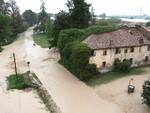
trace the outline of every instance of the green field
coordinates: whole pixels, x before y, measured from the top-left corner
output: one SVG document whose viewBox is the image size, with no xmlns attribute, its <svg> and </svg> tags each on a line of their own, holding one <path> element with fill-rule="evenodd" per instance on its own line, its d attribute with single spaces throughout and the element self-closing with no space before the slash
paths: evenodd
<svg viewBox="0 0 150 113">
<path fill-rule="evenodd" d="M 35 43 L 43 48 L 48 48 L 50 45 L 48 41 L 49 40 L 45 34 L 33 34 L 33 38 Z"/>
<path fill-rule="evenodd" d="M 89 80 L 85 81 L 85 83 L 91 86 L 97 86 L 95 85 L 105 84 L 114 80 L 116 80 L 123 77 L 128 76 L 136 75 L 140 75 L 143 76 L 141 75 L 150 73 L 150 67 L 141 67 L 137 68 L 133 68 L 130 72 L 126 73 L 112 72 L 113 71 L 105 73 L 97 75 L 93 77 Z"/>
</svg>

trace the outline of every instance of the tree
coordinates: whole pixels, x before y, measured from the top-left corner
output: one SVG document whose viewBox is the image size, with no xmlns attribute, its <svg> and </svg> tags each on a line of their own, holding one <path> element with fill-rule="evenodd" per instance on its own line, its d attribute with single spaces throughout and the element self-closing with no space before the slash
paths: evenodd
<svg viewBox="0 0 150 113">
<path fill-rule="evenodd" d="M 53 46 L 57 46 L 58 37 L 61 30 L 65 29 L 70 28 L 70 22 L 69 13 L 68 13 L 64 11 L 60 11 L 57 15 L 56 13 L 56 16 L 53 27 L 53 39 L 54 37 L 53 42 Z"/>
<path fill-rule="evenodd" d="M 142 95 L 143 99 L 143 103 L 149 106 L 150 108 L 150 79 L 148 80 L 146 80 L 143 85 L 143 91 Z"/>
<path fill-rule="evenodd" d="M 52 29 L 53 25 L 51 19 L 49 18 L 46 23 L 46 34 L 48 38 L 52 38 Z"/>
<path fill-rule="evenodd" d="M 9 16 L 2 14 L 0 14 L 0 46 L 4 44 L 1 43 L 5 43 L 3 42 L 7 41 L 7 39 L 11 37 L 12 32 L 11 31 L 11 25 L 10 27 L 11 22 L 11 18 Z"/>
<path fill-rule="evenodd" d="M 23 14 L 24 19 L 28 24 L 30 26 L 34 26 L 32 25 L 36 24 L 37 20 L 37 14 L 31 10 L 26 10 Z"/>
<path fill-rule="evenodd" d="M 4 0 L 1 0 L 0 3 L 0 14 L 8 14 L 8 10 L 9 4 L 4 2 Z"/>
<path fill-rule="evenodd" d="M 20 16 L 20 12 L 19 8 L 14 0 L 9 0 L 7 4 L 8 4 L 8 15 L 12 16 L 11 17 L 12 21 L 11 23 L 15 33 L 16 33 L 16 34 L 24 31 L 24 29 L 25 31 L 27 27 L 24 26 L 24 23 L 21 14 Z"/>
<path fill-rule="evenodd" d="M 94 10 L 93 6 L 91 9 L 91 21 L 90 19 L 91 25 L 95 25 L 96 23 L 96 16 Z"/>
<path fill-rule="evenodd" d="M 78 28 L 83 28 L 88 27 L 89 23 L 91 17 L 90 17 L 91 15 L 89 10 L 90 4 L 86 3 L 85 0 L 68 0 L 67 6 L 69 9 L 70 16 L 71 20 L 71 27 Z"/>
<path fill-rule="evenodd" d="M 37 25 L 35 29 L 33 30 L 38 31 L 45 33 L 46 31 L 46 23 L 49 17 L 46 11 L 45 4 L 46 3 L 42 0 L 41 1 L 41 5 L 40 10 L 41 10 L 38 16 L 38 22 L 37 20 L 38 26 Z"/>
</svg>

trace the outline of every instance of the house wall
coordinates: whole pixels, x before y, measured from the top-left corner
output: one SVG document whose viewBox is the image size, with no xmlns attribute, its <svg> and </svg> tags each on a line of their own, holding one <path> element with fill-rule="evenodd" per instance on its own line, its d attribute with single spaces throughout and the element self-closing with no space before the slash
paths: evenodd
<svg viewBox="0 0 150 113">
<path fill-rule="evenodd" d="M 95 50 L 95 56 L 90 57 L 89 63 L 90 61 L 91 65 L 92 63 L 96 64 L 97 68 L 100 70 L 109 70 L 111 69 L 114 62 L 116 58 L 117 58 L 122 61 L 125 59 L 131 59 L 132 57 L 133 61 L 132 66 L 134 67 L 147 64 L 150 64 L 150 51 L 146 50 L 148 49 L 148 46 L 144 46 L 140 47 L 134 47 L 134 51 L 132 54 L 130 51 L 131 48 L 120 48 L 120 52 L 119 54 L 115 54 L 116 49 L 105 49 L 107 51 L 107 55 L 104 56 L 103 54 L 104 48 L 103 50 Z M 149 61 L 147 62 L 145 62 L 145 57 L 148 56 L 149 56 Z M 106 62 L 106 66 L 104 67 L 102 66 L 103 62 Z M 126 49 L 128 49 L 128 52 L 126 53 L 123 51 Z"/>
</svg>

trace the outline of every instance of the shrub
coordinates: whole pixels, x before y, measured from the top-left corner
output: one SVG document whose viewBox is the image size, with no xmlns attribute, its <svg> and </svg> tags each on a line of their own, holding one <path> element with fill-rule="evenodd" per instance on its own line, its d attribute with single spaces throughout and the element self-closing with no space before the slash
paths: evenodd
<svg viewBox="0 0 150 113">
<path fill-rule="evenodd" d="M 32 85 L 32 82 L 29 77 L 29 73 L 31 72 L 27 72 L 23 74 L 19 74 L 16 76 L 15 74 L 11 75 L 8 77 L 7 76 L 8 89 L 23 89 L 27 88 L 32 87 L 31 83 Z"/>
<path fill-rule="evenodd" d="M 130 60 L 126 60 L 121 62 L 119 59 L 117 59 L 114 61 L 113 70 L 115 71 L 122 72 L 126 72 L 130 71 L 131 65 Z"/>
<path fill-rule="evenodd" d="M 150 108 L 150 79 L 146 81 L 145 81 L 143 85 L 143 91 L 142 95 L 143 99 L 143 103 L 149 106 Z"/>
</svg>

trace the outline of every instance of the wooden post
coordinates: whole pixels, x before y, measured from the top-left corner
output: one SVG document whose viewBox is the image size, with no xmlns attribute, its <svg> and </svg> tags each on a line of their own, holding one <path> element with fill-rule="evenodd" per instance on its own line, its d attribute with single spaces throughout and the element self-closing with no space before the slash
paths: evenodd
<svg viewBox="0 0 150 113">
<path fill-rule="evenodd" d="M 15 68 L 16 77 L 18 74 L 17 73 L 17 69 L 16 62 L 15 53 L 13 53 L 14 62 Z"/>
</svg>

